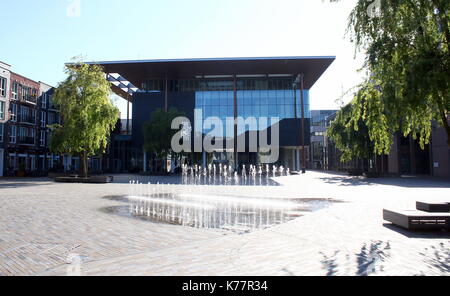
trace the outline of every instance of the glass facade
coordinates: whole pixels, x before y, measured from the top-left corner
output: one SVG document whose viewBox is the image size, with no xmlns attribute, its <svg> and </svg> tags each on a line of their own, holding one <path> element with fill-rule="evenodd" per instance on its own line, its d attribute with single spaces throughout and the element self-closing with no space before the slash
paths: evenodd
<svg viewBox="0 0 450 296">
<path fill-rule="evenodd" d="M 281 120 L 297 118 L 301 118 L 300 90 L 295 91 L 291 90 L 237 90 L 237 116 L 246 119 L 250 117 L 261 118 L 267 118 L 269 124 L 270 118 L 277 117 Z M 211 124 L 215 120 L 211 117 L 219 118 L 222 122 L 223 126 L 226 127 L 226 117 L 234 117 L 234 91 L 197 91 L 195 94 L 195 101 L 196 109 L 202 110 L 203 119 L 207 124 Z M 309 90 L 304 90 L 304 108 L 305 118 L 310 118 Z M 249 126 L 240 126 L 238 132 L 240 134 L 249 130 L 254 130 Z M 268 127 L 262 121 L 258 123 L 258 130 L 265 129 Z M 199 122 L 195 122 L 196 132 L 200 131 L 198 127 L 202 126 Z M 211 131 L 203 129 L 204 134 Z"/>
<path fill-rule="evenodd" d="M 326 127 L 326 119 L 333 114 L 337 112 L 337 110 L 312 110 L 311 113 L 311 125 L 314 126 Z"/>
<path fill-rule="evenodd" d="M 236 86 L 237 98 L 237 116 L 246 119 L 254 116 L 258 121 L 256 127 L 244 126 L 238 126 L 238 135 L 250 130 L 263 130 L 273 123 L 270 118 L 287 119 L 302 118 L 300 90 L 293 90 L 294 75 L 287 74 L 277 75 L 236 75 L 236 79 L 231 75 L 199 76 L 194 79 L 186 79 L 172 80 L 154 79 L 145 81 L 142 85 L 142 92 L 164 92 L 167 86 L 167 92 L 178 92 L 195 93 L 195 110 L 202 110 L 203 123 L 198 121 L 194 123 L 196 132 L 211 133 L 213 127 L 217 129 L 214 123 L 217 119 L 222 122 L 223 130 L 217 130 L 214 137 L 226 137 L 226 118 L 234 118 L 234 92 Z M 310 109 L 309 90 L 303 90 L 305 118 L 311 118 Z M 266 121 L 260 121 L 259 118 L 266 118 Z M 205 130 L 204 125 L 212 127 Z"/>
</svg>

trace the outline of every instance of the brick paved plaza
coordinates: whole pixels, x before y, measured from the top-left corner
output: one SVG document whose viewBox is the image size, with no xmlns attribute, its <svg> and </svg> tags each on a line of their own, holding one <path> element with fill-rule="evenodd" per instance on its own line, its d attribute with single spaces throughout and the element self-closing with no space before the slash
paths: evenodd
<svg viewBox="0 0 450 296">
<path fill-rule="evenodd" d="M 77 254 L 82 258 L 81 273 L 87 275 L 313 275 L 450 275 L 450 232 L 409 232 L 382 223 L 382 208 L 413 209 L 416 200 L 433 201 L 450 201 L 450 183 L 431 179 L 411 178 L 394 179 L 388 178 L 368 180 L 348 177 L 343 175 L 309 172 L 305 175 L 274 178 L 282 186 L 242 187 L 202 187 L 202 191 L 218 191 L 245 196 L 257 196 L 311 199 L 323 198 L 341 201 L 321 210 L 309 213 L 292 221 L 268 229 L 242 234 L 156 223 L 105 213 L 99 209 L 123 204 L 119 201 L 102 198 L 109 195 L 124 195 L 128 193 L 130 178 L 138 178 L 143 182 L 178 183 L 179 178 L 162 178 L 120 175 L 115 177 L 115 183 L 106 185 L 59 184 L 47 179 L 0 179 L 0 275 L 66 275 L 71 266 L 70 254 Z"/>
</svg>

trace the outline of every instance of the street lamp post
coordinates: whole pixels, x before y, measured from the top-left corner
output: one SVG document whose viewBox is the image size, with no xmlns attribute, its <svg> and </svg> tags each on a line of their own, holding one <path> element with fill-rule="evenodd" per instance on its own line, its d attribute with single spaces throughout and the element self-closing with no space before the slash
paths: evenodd
<svg viewBox="0 0 450 296">
<path fill-rule="evenodd" d="M 302 160 L 301 164 L 302 170 L 302 174 L 306 174 L 306 168 L 305 163 L 306 165 L 305 148 L 305 126 L 304 121 L 305 117 L 304 106 L 304 96 L 303 92 L 304 88 L 304 76 L 303 74 L 299 74 L 296 79 L 294 84 L 300 86 L 301 116 L 301 146 L 302 144 L 301 150 L 302 156 L 301 154 Z"/>
</svg>

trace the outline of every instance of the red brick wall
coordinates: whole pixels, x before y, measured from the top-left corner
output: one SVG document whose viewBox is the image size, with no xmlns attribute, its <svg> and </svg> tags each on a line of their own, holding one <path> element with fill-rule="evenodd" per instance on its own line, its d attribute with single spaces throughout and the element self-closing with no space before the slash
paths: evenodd
<svg viewBox="0 0 450 296">
<path fill-rule="evenodd" d="M 34 87 L 37 91 L 38 95 L 40 94 L 40 84 L 37 82 L 22 76 L 15 73 L 11 72 L 10 87 L 10 98 L 12 98 L 12 91 L 13 83 L 16 82 L 24 86 L 29 87 L 33 89 Z M 19 91 L 19 96 L 21 95 L 20 92 L 20 88 Z"/>
</svg>

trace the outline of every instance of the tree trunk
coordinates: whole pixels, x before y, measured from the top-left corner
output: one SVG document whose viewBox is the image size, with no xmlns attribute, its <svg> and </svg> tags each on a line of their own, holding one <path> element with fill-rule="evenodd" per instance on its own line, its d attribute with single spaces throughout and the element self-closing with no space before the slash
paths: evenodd
<svg viewBox="0 0 450 296">
<path fill-rule="evenodd" d="M 441 117 L 442 123 L 444 127 L 447 134 L 447 142 L 450 147 L 450 125 L 448 120 L 447 115 L 445 111 L 441 111 Z"/>
<path fill-rule="evenodd" d="M 86 151 L 85 151 L 80 154 L 80 173 L 83 178 L 87 178 L 88 176 L 88 168 L 87 159 L 87 155 Z"/>
<path fill-rule="evenodd" d="M 444 38 L 447 46 L 447 49 L 450 50 L 450 30 L 448 26 L 447 11 L 446 11 L 434 0 L 433 3 L 434 8 L 437 8 L 438 10 L 438 15 L 439 21 L 437 25 L 441 25 L 442 30 L 444 34 Z"/>
</svg>

